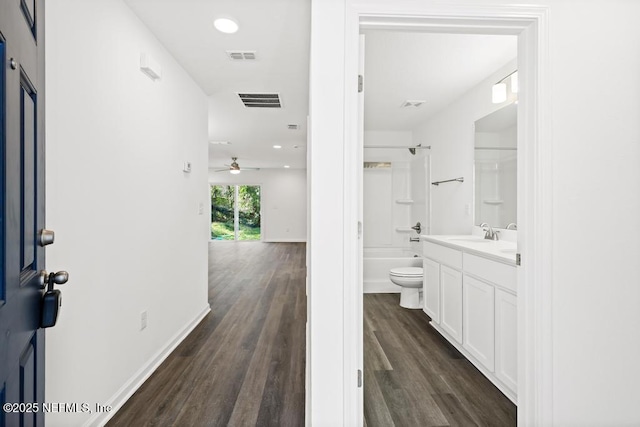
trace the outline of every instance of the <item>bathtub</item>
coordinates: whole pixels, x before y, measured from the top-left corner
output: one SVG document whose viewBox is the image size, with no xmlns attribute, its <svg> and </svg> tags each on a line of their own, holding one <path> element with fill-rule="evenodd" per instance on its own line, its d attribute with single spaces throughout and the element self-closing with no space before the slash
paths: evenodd
<svg viewBox="0 0 640 427">
<path fill-rule="evenodd" d="M 401 267 L 423 267 L 423 260 L 420 255 L 410 250 L 389 248 L 364 248 L 363 255 L 363 289 L 364 293 L 400 293 L 401 288 L 390 281 L 388 276 L 390 268 Z"/>
</svg>

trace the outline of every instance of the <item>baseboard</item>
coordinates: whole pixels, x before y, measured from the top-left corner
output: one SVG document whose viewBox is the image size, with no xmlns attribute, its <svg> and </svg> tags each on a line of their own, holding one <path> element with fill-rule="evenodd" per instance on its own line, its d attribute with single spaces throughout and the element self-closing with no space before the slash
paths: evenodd
<svg viewBox="0 0 640 427">
<path fill-rule="evenodd" d="M 113 408 L 111 411 L 103 413 L 95 413 L 84 425 L 84 427 L 95 426 L 104 426 L 127 401 L 142 385 L 161 364 L 192 331 L 211 310 L 209 304 L 189 323 L 173 337 L 169 341 L 165 347 L 161 349 L 149 360 L 147 364 L 139 369 L 128 382 L 127 382 L 105 403 Z"/>
<path fill-rule="evenodd" d="M 306 243 L 306 239 L 264 239 L 263 242 L 268 243 Z"/>
<path fill-rule="evenodd" d="M 370 293 L 400 293 L 401 290 L 399 286 L 392 283 L 390 280 L 376 281 L 370 280 L 372 281 L 363 281 L 363 293 L 367 294 Z"/>
</svg>

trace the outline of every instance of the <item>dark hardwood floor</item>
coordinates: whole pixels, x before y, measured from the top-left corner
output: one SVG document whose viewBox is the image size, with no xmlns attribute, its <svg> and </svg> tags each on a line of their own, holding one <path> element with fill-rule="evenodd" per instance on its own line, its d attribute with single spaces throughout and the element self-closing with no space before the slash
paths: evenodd
<svg viewBox="0 0 640 427">
<path fill-rule="evenodd" d="M 107 426 L 303 426 L 305 418 L 305 340 L 306 305 L 305 288 L 305 245 L 300 243 L 268 243 L 241 242 L 210 244 L 209 299 L 212 311 L 115 415 Z M 365 419 L 367 427 L 411 426 L 512 426 L 516 424 L 516 407 L 428 324 L 429 318 L 420 310 L 407 310 L 398 306 L 398 294 L 371 294 L 364 296 L 364 326 L 365 380 L 364 389 Z"/>
<path fill-rule="evenodd" d="M 109 426 L 303 426 L 305 417 L 305 335 L 306 313 L 305 278 L 305 243 L 288 243 L 224 242 L 209 244 L 209 300 L 212 311 L 165 361 L 109 422 Z"/>
<path fill-rule="evenodd" d="M 516 407 L 465 358 L 428 324 L 430 318 L 421 310 L 410 310 L 399 307 L 399 294 L 366 294 L 364 298 L 364 394 L 365 420 L 367 427 L 412 426 L 516 426 Z"/>
</svg>

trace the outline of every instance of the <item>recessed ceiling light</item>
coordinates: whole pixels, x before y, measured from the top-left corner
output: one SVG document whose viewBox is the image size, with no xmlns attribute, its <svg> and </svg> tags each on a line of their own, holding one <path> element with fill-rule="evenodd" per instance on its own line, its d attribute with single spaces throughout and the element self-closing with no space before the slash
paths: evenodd
<svg viewBox="0 0 640 427">
<path fill-rule="evenodd" d="M 288 165 L 284 165 L 284 168 L 290 168 L 290 166 Z"/>
<path fill-rule="evenodd" d="M 273 145 L 273 148 L 276 149 L 280 149 L 283 147 L 280 145 Z"/>
<path fill-rule="evenodd" d="M 238 23 L 234 20 L 229 18 L 219 18 L 214 20 L 214 25 L 217 30 L 224 33 L 228 34 L 232 34 L 238 31 L 239 27 Z"/>
</svg>

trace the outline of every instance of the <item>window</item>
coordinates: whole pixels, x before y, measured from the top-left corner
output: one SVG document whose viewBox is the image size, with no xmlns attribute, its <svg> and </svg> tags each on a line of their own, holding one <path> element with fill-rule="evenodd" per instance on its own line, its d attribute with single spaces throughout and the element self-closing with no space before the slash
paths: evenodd
<svg viewBox="0 0 640 427">
<path fill-rule="evenodd" d="M 241 185 L 211 185 L 211 240 L 238 240 L 242 241 L 251 240 L 261 240 L 261 186 Z"/>
</svg>

